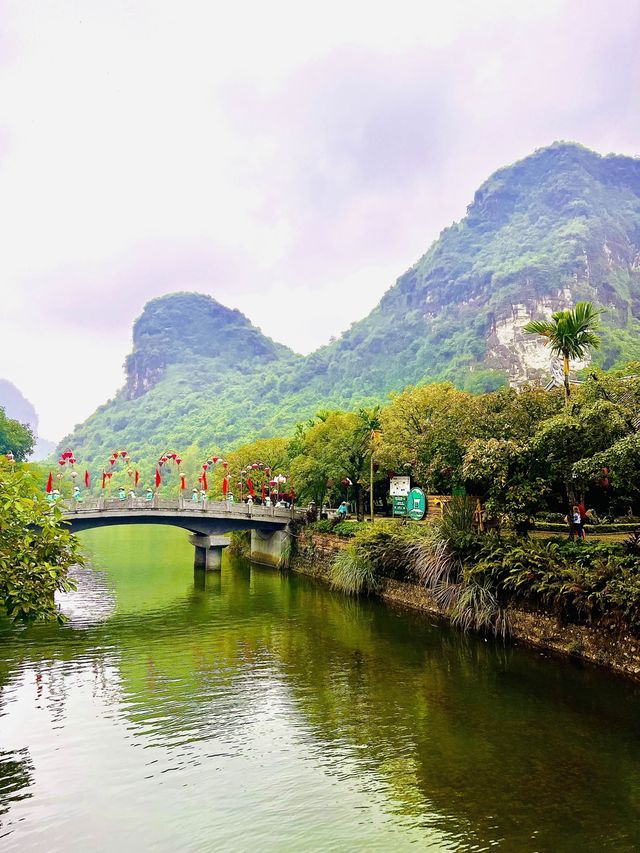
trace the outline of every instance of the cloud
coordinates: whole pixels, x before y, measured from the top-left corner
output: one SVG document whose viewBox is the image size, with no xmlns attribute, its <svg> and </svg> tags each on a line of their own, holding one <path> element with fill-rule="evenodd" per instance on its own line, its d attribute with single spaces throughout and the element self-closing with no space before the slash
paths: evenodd
<svg viewBox="0 0 640 853">
<path fill-rule="evenodd" d="M 477 187 L 492 171 L 558 138 L 574 139 L 603 152 L 639 153 L 640 123 L 635 106 L 640 85 L 640 6 L 633 0 L 542 0 L 536 3 L 400 0 L 379 10 L 364 2 L 329 0 L 314 12 L 295 2 L 217 4 L 202 1 L 62 4 L 49 0 L 0 4 L 0 209 L 2 305 L 0 320 L 0 359 L 6 375 L 34 400 L 48 435 L 57 436 L 120 386 L 132 321 L 148 299 L 174 290 L 197 289 L 243 311 L 269 335 L 305 352 L 321 344 L 364 315 L 449 222 L 462 216 Z M 42 363 L 42 348 L 74 353 L 74 390 L 61 407 Z M 27 336 L 17 334 L 16 319 L 27 317 Z"/>
</svg>

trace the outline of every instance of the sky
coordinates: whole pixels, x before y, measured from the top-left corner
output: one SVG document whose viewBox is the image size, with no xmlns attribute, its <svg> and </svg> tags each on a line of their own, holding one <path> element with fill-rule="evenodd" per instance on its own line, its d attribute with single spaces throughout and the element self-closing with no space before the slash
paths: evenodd
<svg viewBox="0 0 640 853">
<path fill-rule="evenodd" d="M 422 256 L 443 228 L 462 217 L 478 186 L 495 170 L 559 139 L 578 141 L 601 153 L 640 154 L 640 3 L 636 0 L 475 0 L 304 3 L 191 0 L 0 0 L 0 377 L 13 381 L 38 409 L 41 435 L 56 441 L 115 393 L 124 382 L 123 362 L 131 347 L 131 326 L 148 299 L 181 289 L 203 292 L 244 313 L 268 335 L 302 353 L 310 352 L 366 315 L 401 274 Z"/>
</svg>

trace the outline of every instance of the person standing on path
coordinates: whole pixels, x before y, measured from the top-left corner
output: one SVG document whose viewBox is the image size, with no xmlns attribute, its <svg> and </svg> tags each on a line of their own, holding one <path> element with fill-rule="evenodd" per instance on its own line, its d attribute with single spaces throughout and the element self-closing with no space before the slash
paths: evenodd
<svg viewBox="0 0 640 853">
<path fill-rule="evenodd" d="M 582 524 L 581 515 L 578 505 L 573 505 L 573 523 L 576 534 L 580 540 L 585 539 L 585 534 L 584 529 Z"/>
</svg>

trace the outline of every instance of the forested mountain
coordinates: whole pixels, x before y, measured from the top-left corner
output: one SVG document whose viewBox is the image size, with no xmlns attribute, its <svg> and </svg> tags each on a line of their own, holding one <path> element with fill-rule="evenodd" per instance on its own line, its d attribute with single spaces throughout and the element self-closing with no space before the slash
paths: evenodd
<svg viewBox="0 0 640 853">
<path fill-rule="evenodd" d="M 197 444 L 204 452 L 221 451 L 242 440 L 288 432 L 297 421 L 330 406 L 352 407 L 384 398 L 389 391 L 425 381 L 448 380 L 476 392 L 549 375 L 549 356 L 538 340 L 522 335 L 524 322 L 587 298 L 607 308 L 599 363 L 606 367 L 640 356 L 640 160 L 621 156 L 602 157 L 576 144 L 557 143 L 493 174 L 478 190 L 463 219 L 445 230 L 424 256 L 400 278 L 371 313 L 334 342 L 304 358 L 266 337 L 239 312 L 227 309 L 208 296 L 181 292 L 150 301 L 134 326 L 133 350 L 126 363 L 126 384 L 116 397 L 101 407 L 66 440 L 86 463 L 102 465 L 111 450 L 124 446 L 139 459 L 150 459 L 165 449 L 180 449 Z"/>
</svg>

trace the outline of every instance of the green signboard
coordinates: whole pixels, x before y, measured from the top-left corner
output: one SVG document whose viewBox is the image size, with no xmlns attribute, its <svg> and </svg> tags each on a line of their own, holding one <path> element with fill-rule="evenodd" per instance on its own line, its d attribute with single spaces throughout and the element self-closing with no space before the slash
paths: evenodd
<svg viewBox="0 0 640 853">
<path fill-rule="evenodd" d="M 410 518 L 414 520 L 420 520 L 424 517 L 426 510 L 426 498 L 422 489 L 415 487 L 410 491 L 407 501 L 407 513 Z"/>
<path fill-rule="evenodd" d="M 407 496 L 392 496 L 392 513 L 394 517 L 405 517 L 407 513 Z"/>
</svg>

